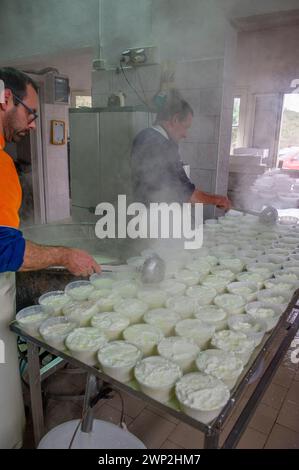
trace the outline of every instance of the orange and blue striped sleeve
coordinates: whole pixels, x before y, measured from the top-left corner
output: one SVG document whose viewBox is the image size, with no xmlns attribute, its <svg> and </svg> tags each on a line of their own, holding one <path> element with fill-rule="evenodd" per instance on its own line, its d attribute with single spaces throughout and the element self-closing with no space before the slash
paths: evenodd
<svg viewBox="0 0 299 470">
<path fill-rule="evenodd" d="M 19 217 L 18 213 L 21 205 L 22 193 L 20 184 L 16 169 L 13 160 L 4 150 L 5 140 L 0 134 L 0 272 L 17 271 L 23 263 L 25 248 L 25 241 L 19 227 Z"/>
</svg>

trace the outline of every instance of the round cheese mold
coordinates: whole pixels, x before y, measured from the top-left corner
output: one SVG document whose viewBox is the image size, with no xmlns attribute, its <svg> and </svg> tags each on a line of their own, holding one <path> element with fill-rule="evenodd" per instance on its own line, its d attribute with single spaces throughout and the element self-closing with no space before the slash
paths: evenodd
<svg viewBox="0 0 299 470">
<path fill-rule="evenodd" d="M 98 313 L 93 316 L 91 320 L 91 325 L 96 328 L 104 334 L 106 335 L 109 340 L 114 340 L 119 339 L 123 331 L 129 326 L 130 322 L 128 318 L 119 313 L 113 312 L 104 312 L 102 313 Z"/>
<path fill-rule="evenodd" d="M 149 324 L 153 325 L 161 330 L 165 336 L 170 336 L 174 331 L 174 327 L 176 323 L 180 320 L 180 315 L 175 312 L 169 309 L 165 308 L 160 308 L 154 309 L 148 311 L 144 316 L 144 321 Z"/>
<path fill-rule="evenodd" d="M 94 290 L 94 286 L 88 281 L 81 280 L 83 281 L 77 281 L 69 283 L 65 288 L 65 293 L 74 300 L 80 301 L 87 300 L 89 296 Z"/>
<path fill-rule="evenodd" d="M 159 402 L 166 403 L 171 397 L 175 383 L 182 377 L 182 373 L 178 365 L 160 356 L 151 356 L 140 361 L 135 367 L 134 372 L 135 377 L 140 387 L 143 392 Z"/>
<path fill-rule="evenodd" d="M 189 338 L 195 341 L 195 342 L 201 349 L 205 349 L 207 346 L 215 331 L 215 327 L 207 324 L 198 319 L 186 319 L 178 322 L 175 327 L 175 331 L 177 335 L 182 337 Z"/>
<path fill-rule="evenodd" d="M 96 304 L 99 312 L 105 312 L 112 311 L 116 305 L 122 301 L 122 297 L 118 294 L 117 294 L 110 290 L 110 294 L 106 296 L 102 297 L 96 301 Z"/>
<path fill-rule="evenodd" d="M 219 415 L 220 411 L 229 400 L 230 395 L 228 387 L 220 380 L 210 375 L 199 372 L 195 372 L 184 375 L 177 383 L 175 389 L 175 393 L 182 409 L 187 415 L 201 422 L 206 424 L 210 422 Z"/>
<path fill-rule="evenodd" d="M 196 365 L 199 371 L 206 373 L 206 374 L 211 375 L 223 381 L 224 384 L 231 390 L 235 385 L 237 381 L 243 370 L 244 366 L 242 360 L 236 357 L 236 356 L 233 352 L 216 349 L 208 349 L 208 350 L 200 352 L 196 360 Z"/>
<path fill-rule="evenodd" d="M 180 271 L 175 274 L 175 278 L 179 281 L 190 287 L 199 284 L 200 280 L 201 280 L 201 276 L 197 273 L 188 269 L 185 269 Z M 179 292 L 175 294 L 179 295 Z"/>
<path fill-rule="evenodd" d="M 250 302 L 256 300 L 257 296 L 257 287 L 256 283 L 251 282 L 247 281 L 248 282 L 243 282 L 237 281 L 239 282 L 234 282 L 227 285 L 227 288 L 228 292 L 233 294 L 240 295 L 245 298 L 246 302 Z"/>
<path fill-rule="evenodd" d="M 113 285 L 116 280 L 114 273 L 103 273 L 97 274 L 99 273 L 95 273 L 90 276 L 90 283 L 97 289 L 111 289 Z"/>
<path fill-rule="evenodd" d="M 225 292 L 227 284 L 229 283 L 229 281 L 223 277 L 219 276 L 219 274 L 214 274 L 206 277 L 206 278 L 202 283 L 204 287 L 211 288 L 216 290 L 216 295 Z"/>
<path fill-rule="evenodd" d="M 263 288 L 265 278 L 261 275 L 259 273 L 253 272 L 242 272 L 236 276 L 237 281 L 242 282 L 252 282 L 256 284 L 258 289 L 262 289 L 262 286 Z M 271 276 L 272 275 L 268 276 L 271 277 Z"/>
<path fill-rule="evenodd" d="M 218 307 L 222 308 L 230 315 L 239 314 L 244 312 L 246 301 L 242 296 L 234 294 L 221 294 L 216 297 L 215 296 L 214 302 Z"/>
<path fill-rule="evenodd" d="M 91 327 L 84 327 L 82 328 L 76 328 L 66 337 L 65 344 L 67 348 L 72 354 L 72 356 L 81 361 L 89 365 L 93 365 L 97 363 L 97 357 L 96 352 L 108 341 L 105 335 L 95 328 Z"/>
<path fill-rule="evenodd" d="M 244 267 L 244 264 L 240 259 L 236 258 L 220 258 L 219 261 L 220 265 L 224 267 L 234 273 L 238 273 L 242 271 Z"/>
<path fill-rule="evenodd" d="M 192 317 L 196 310 L 198 305 L 197 304 L 196 300 L 186 296 L 174 296 L 176 297 L 171 297 L 167 299 L 166 303 L 166 307 L 170 309 L 179 314 L 180 318 L 183 319 Z"/>
<path fill-rule="evenodd" d="M 103 298 L 105 298 L 112 294 L 113 292 L 111 288 L 103 288 L 99 289 L 94 289 L 90 294 L 88 297 L 88 300 L 92 300 L 95 302 Z M 114 295 L 116 295 L 115 293 Z"/>
<path fill-rule="evenodd" d="M 34 305 L 25 308 L 19 311 L 16 316 L 16 320 L 21 327 L 25 331 L 30 335 L 34 336 L 39 334 L 39 328 L 43 321 L 45 321 L 49 316 L 49 312 L 41 305 Z"/>
<path fill-rule="evenodd" d="M 117 341 L 113 341 L 106 344 L 100 348 L 97 354 L 98 360 L 104 373 L 117 380 L 123 383 L 128 382 L 133 379 L 133 370 L 137 363 L 142 357 L 142 352 L 134 345 L 126 341 L 119 340 Z"/>
<path fill-rule="evenodd" d="M 284 281 L 274 278 L 276 279 L 271 279 L 267 280 L 264 284 L 266 289 L 277 289 L 280 291 L 286 291 L 288 294 L 288 296 L 292 295 L 293 292 L 299 287 L 299 283 L 298 282 L 290 281 Z"/>
<path fill-rule="evenodd" d="M 142 352 L 145 357 L 156 353 L 156 346 L 163 338 L 163 334 L 161 330 L 156 327 L 152 325 L 146 324 L 136 324 L 130 326 L 123 331 L 123 335 L 124 339 L 131 343 L 136 345 Z"/>
<path fill-rule="evenodd" d="M 144 287 L 140 289 L 137 295 L 138 299 L 144 302 L 149 305 L 149 308 L 157 308 L 164 307 L 167 299 L 167 293 L 160 289 L 155 288 L 148 286 L 149 287 Z"/>
<path fill-rule="evenodd" d="M 245 309 L 247 314 L 248 314 L 255 319 L 260 320 L 266 323 L 267 327 L 266 331 L 268 332 L 272 330 L 276 326 L 283 311 L 281 307 L 274 304 L 270 305 L 263 302 L 258 301 L 256 302 L 252 302 L 246 305 Z"/>
<path fill-rule="evenodd" d="M 179 365 L 179 366 L 184 373 L 192 369 L 194 364 L 194 361 L 198 354 L 200 349 L 197 345 L 192 339 L 182 337 L 175 336 L 171 337 L 165 338 L 157 345 L 158 352 L 161 356 Z"/>
<path fill-rule="evenodd" d="M 276 305 L 280 306 L 283 310 L 287 307 L 288 300 L 290 296 L 289 297 L 289 293 L 284 290 L 279 290 L 276 288 L 272 289 L 265 289 L 261 290 L 257 293 L 257 297 L 258 301 L 261 301 L 270 306 L 272 305 Z"/>
<path fill-rule="evenodd" d="M 118 294 L 119 295 L 123 298 L 132 298 L 136 297 L 138 291 L 138 287 L 139 287 L 137 282 L 131 281 L 121 280 L 123 281 L 118 281 L 114 283 L 113 288 L 113 290 L 114 294 Z"/>
<path fill-rule="evenodd" d="M 176 280 L 172 279 L 166 279 L 160 283 L 160 288 L 167 293 L 168 296 L 177 295 L 182 295 L 185 293 L 186 289 L 186 285 L 182 282 L 177 282 Z"/>
<path fill-rule="evenodd" d="M 226 281 L 231 282 L 236 278 L 236 274 L 230 270 L 225 268 L 223 265 L 218 265 L 210 269 L 212 273 L 213 274 L 226 280 Z"/>
<path fill-rule="evenodd" d="M 267 326 L 266 322 L 255 318 L 247 314 L 237 315 L 231 316 L 228 320 L 228 325 L 231 330 L 244 333 L 248 338 L 254 341 L 256 348 L 260 344 L 267 330 Z"/>
<path fill-rule="evenodd" d="M 67 304 L 70 302 L 70 297 L 66 295 L 64 291 L 54 291 L 43 294 L 39 297 L 38 302 L 41 306 L 42 305 L 49 314 L 57 316 L 62 314 L 62 308 Z"/>
<path fill-rule="evenodd" d="M 219 349 L 223 349 L 225 351 L 230 351 L 234 352 L 237 357 L 241 359 L 244 365 L 247 363 L 255 347 L 255 344 L 253 340 L 247 338 L 247 337 L 244 333 L 228 330 L 224 330 L 215 333 L 211 341 L 212 345 Z"/>
<path fill-rule="evenodd" d="M 208 305 L 206 306 L 199 307 L 197 311 L 194 315 L 194 317 L 200 320 L 209 325 L 214 326 L 216 332 L 223 329 L 227 327 L 227 319 L 228 315 L 226 311 L 220 308 L 215 305 Z"/>
<path fill-rule="evenodd" d="M 69 333 L 79 325 L 76 322 L 68 320 L 66 317 L 62 316 L 55 317 L 49 318 L 40 325 L 39 331 L 45 342 L 56 349 L 63 350 L 65 349 L 65 340 Z"/>
<path fill-rule="evenodd" d="M 186 294 L 197 301 L 198 305 L 207 305 L 211 303 L 216 296 L 217 294 L 217 290 L 212 287 L 208 287 L 204 285 L 205 286 L 197 286 L 189 287 L 187 290 Z"/>
<path fill-rule="evenodd" d="M 138 323 L 142 320 L 144 315 L 148 310 L 148 304 L 136 298 L 130 299 L 125 299 L 115 304 L 114 309 L 117 312 L 128 318 L 131 324 Z"/>
<path fill-rule="evenodd" d="M 98 308 L 97 304 L 92 301 L 80 301 L 82 302 L 76 301 L 78 302 L 73 302 L 69 303 L 63 307 L 63 312 L 66 318 L 79 324 L 77 326 L 87 326 L 89 323 L 93 315 L 94 315 L 98 312 Z"/>
</svg>

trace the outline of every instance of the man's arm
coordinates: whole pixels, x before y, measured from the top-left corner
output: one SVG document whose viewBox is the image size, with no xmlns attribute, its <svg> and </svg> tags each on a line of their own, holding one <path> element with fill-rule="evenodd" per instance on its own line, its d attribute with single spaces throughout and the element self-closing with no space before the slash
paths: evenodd
<svg viewBox="0 0 299 470">
<path fill-rule="evenodd" d="M 222 208 L 228 210 L 231 208 L 231 203 L 229 199 L 227 197 L 219 195 L 211 194 L 196 189 L 193 193 L 190 199 L 191 204 L 192 203 L 199 203 L 215 205 L 217 207 Z"/>
<path fill-rule="evenodd" d="M 63 266 L 73 274 L 76 275 L 88 276 L 96 272 L 100 272 L 101 268 L 87 252 L 77 249 L 64 247 L 42 246 L 26 240 L 23 263 L 19 270 L 22 271 L 29 271 L 43 269 L 52 266 Z"/>
</svg>

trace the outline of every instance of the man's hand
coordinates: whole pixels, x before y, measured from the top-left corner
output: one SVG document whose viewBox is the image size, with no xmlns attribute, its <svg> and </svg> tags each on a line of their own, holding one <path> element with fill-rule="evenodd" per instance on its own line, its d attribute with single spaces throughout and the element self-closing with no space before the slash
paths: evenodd
<svg viewBox="0 0 299 470">
<path fill-rule="evenodd" d="M 73 274 L 77 276 L 84 276 L 86 277 L 91 275 L 94 273 L 98 273 L 101 271 L 101 267 L 96 262 L 88 253 L 82 250 L 70 248 L 71 249 L 66 249 L 65 254 L 62 258 L 62 263 L 65 268 Z"/>
<path fill-rule="evenodd" d="M 87 252 L 82 250 L 60 246 L 45 246 L 36 244 L 27 240 L 26 241 L 23 265 L 21 266 L 20 271 L 33 271 L 55 266 L 63 266 L 73 274 L 77 276 L 88 276 L 94 273 L 98 273 L 101 271 L 101 267 L 96 262 Z"/>
<path fill-rule="evenodd" d="M 215 203 L 216 207 L 221 208 L 227 210 L 231 209 L 231 202 L 227 197 L 219 195 L 215 195 Z"/>
</svg>

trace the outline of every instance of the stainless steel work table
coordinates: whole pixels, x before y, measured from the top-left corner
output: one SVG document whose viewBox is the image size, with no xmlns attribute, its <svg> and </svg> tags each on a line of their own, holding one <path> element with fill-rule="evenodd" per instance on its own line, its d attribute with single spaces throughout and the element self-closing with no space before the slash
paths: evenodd
<svg viewBox="0 0 299 470">
<path fill-rule="evenodd" d="M 126 392 L 148 403 L 173 416 L 179 420 L 190 425 L 204 433 L 204 448 L 219 448 L 221 433 L 227 422 L 240 403 L 240 398 L 250 390 L 252 394 L 247 396 L 245 405 L 238 415 L 236 421 L 220 448 L 234 448 L 238 442 L 268 386 L 279 365 L 290 345 L 299 327 L 299 288 L 293 296 L 291 301 L 274 329 L 266 335 L 260 346 L 256 348 L 237 384 L 231 392 L 230 399 L 216 419 L 207 426 L 177 410 L 174 400 L 167 405 L 160 403 L 141 392 L 133 383 L 127 384 L 120 383 L 93 366 L 89 366 L 71 356 L 65 351 L 60 351 L 51 347 L 40 338 L 30 336 L 14 322 L 10 326 L 12 331 L 27 341 L 28 345 L 28 370 L 35 444 L 37 446 L 44 433 L 44 419 L 42 403 L 41 382 L 43 374 L 48 375 L 56 370 L 62 361 L 69 363 L 84 370 L 88 373 L 87 377 L 86 396 L 90 396 L 93 380 L 97 377 L 115 389 Z M 58 357 L 52 366 L 40 370 L 39 357 L 39 348 L 43 348 Z M 265 367 L 259 378 L 249 387 L 249 382 L 253 375 L 263 363 Z M 86 398 L 84 407 L 88 409 L 88 402 Z M 87 429 L 83 419 L 82 430 Z"/>
</svg>

